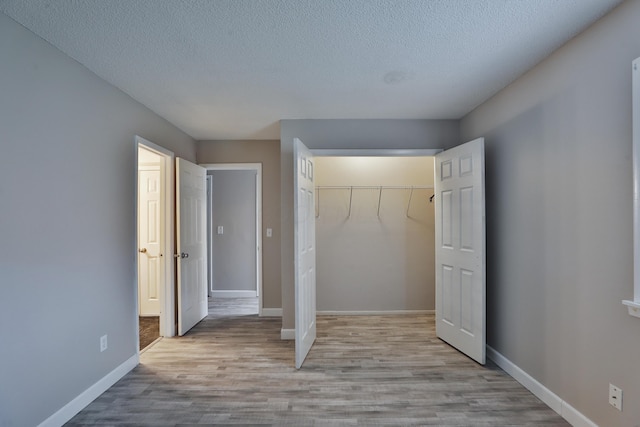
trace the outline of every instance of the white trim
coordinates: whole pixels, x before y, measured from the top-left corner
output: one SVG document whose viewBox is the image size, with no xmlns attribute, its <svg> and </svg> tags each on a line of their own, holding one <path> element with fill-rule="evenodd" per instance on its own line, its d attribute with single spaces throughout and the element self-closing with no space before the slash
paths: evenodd
<svg viewBox="0 0 640 427">
<path fill-rule="evenodd" d="M 562 402 L 562 412 L 560 415 L 570 424 L 575 427 L 598 427 L 598 425 L 592 421 L 576 409 L 563 400 Z"/>
<path fill-rule="evenodd" d="M 640 58 L 636 58 L 632 63 L 632 154 L 633 176 L 633 202 L 634 250 L 633 254 L 634 262 L 634 279 L 633 290 L 634 294 L 633 303 L 640 305 Z M 623 301 L 623 304 L 628 305 L 628 311 L 630 315 L 640 317 L 639 313 L 640 309 Z"/>
<path fill-rule="evenodd" d="M 495 362 L 498 366 L 541 400 L 557 413 L 561 415 L 562 404 L 562 400 L 556 395 L 512 362 L 491 347 L 487 345 L 486 350 L 487 357 Z"/>
<path fill-rule="evenodd" d="M 262 213 L 262 163 L 205 163 L 199 165 L 208 170 L 248 170 L 256 172 L 256 262 L 256 292 L 259 299 L 259 316 L 262 316 L 263 306 L 263 281 L 262 250 L 262 224 L 263 220 Z"/>
<path fill-rule="evenodd" d="M 135 174 L 136 178 L 135 189 L 135 215 L 136 223 L 135 252 L 136 256 L 135 269 L 135 329 L 138 330 L 138 265 L 137 261 L 138 239 L 137 227 L 138 215 L 138 150 L 140 146 L 161 156 L 165 162 L 162 166 L 164 193 L 163 197 L 164 239 L 162 249 L 164 256 L 164 266 L 163 277 L 164 285 L 160 289 L 161 308 L 160 319 L 160 335 L 166 337 L 176 336 L 175 297 L 175 264 L 173 256 L 175 249 L 175 174 L 174 170 L 175 154 L 171 151 L 165 148 L 136 135 L 134 139 L 135 153 Z M 139 348 L 138 342 L 135 348 Z"/>
<path fill-rule="evenodd" d="M 281 340 L 295 340 L 295 329 L 283 329 L 285 328 L 281 329 Z"/>
<path fill-rule="evenodd" d="M 434 156 L 444 150 L 440 149 L 309 149 L 316 156 L 337 156 L 341 157 L 352 156 L 383 157 L 405 157 Z"/>
<path fill-rule="evenodd" d="M 633 301 L 628 300 L 624 300 L 623 299 L 622 304 L 626 305 L 628 309 L 628 314 L 635 317 L 640 317 L 640 303 Z"/>
<path fill-rule="evenodd" d="M 78 413 L 138 365 L 139 361 L 139 357 L 137 353 L 127 360 L 87 389 L 67 404 L 45 420 L 38 427 L 57 427 L 62 425 L 69 421 Z"/>
<path fill-rule="evenodd" d="M 502 369 L 562 417 L 574 427 L 599 427 L 594 422 L 581 413 L 527 373 L 487 344 L 486 349 L 486 356 L 493 361 Z"/>
<path fill-rule="evenodd" d="M 257 297 L 255 290 L 211 290 L 211 298 L 249 298 L 253 297 L 253 298 Z"/>
<path fill-rule="evenodd" d="M 206 205 L 207 219 L 206 223 L 207 233 L 207 293 L 208 297 L 212 296 L 212 290 L 213 285 L 211 260 L 212 248 L 213 232 L 213 228 L 211 222 L 210 214 L 212 211 L 212 175 L 206 175 L 206 186 L 207 198 Z"/>
<path fill-rule="evenodd" d="M 351 311 L 329 310 L 321 310 L 316 312 L 319 315 L 325 315 L 348 316 L 352 316 L 387 315 L 405 315 L 428 314 L 435 314 L 435 310 L 380 310 L 358 311 Z"/>
<path fill-rule="evenodd" d="M 263 317 L 282 317 L 282 308 L 263 308 L 262 313 L 258 316 Z"/>
<path fill-rule="evenodd" d="M 262 163 L 203 163 L 198 165 L 208 170 L 235 170 L 239 171 L 244 170 L 261 170 L 262 166 Z"/>
</svg>

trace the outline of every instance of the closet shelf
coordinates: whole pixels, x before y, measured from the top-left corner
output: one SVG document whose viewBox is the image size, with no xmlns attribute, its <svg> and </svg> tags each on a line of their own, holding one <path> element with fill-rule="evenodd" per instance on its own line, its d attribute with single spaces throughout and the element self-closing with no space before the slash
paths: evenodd
<svg viewBox="0 0 640 427">
<path fill-rule="evenodd" d="M 406 215 L 408 218 L 414 189 L 422 190 L 420 189 L 434 189 L 434 186 L 316 186 L 315 189 L 317 194 L 316 215 L 317 219 L 320 215 L 320 190 L 350 190 L 349 199 L 348 219 L 351 217 L 353 194 L 353 190 L 366 189 L 375 189 L 379 190 L 377 212 L 377 216 L 380 217 L 380 208 L 382 195 L 382 191 L 389 189 L 410 190 L 409 198 L 407 206 Z"/>
</svg>

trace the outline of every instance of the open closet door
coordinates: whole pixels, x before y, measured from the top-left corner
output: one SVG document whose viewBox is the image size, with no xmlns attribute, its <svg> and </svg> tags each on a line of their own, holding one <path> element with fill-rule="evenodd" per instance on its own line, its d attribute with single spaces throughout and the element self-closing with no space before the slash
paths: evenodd
<svg viewBox="0 0 640 427">
<path fill-rule="evenodd" d="M 299 139 L 294 139 L 294 184 L 295 188 L 294 207 L 295 223 L 294 227 L 295 271 L 295 364 L 297 370 L 301 367 L 316 338 L 316 304 L 315 211 L 314 162 L 312 154 Z"/>
<path fill-rule="evenodd" d="M 441 153 L 436 156 L 435 175 L 436 213 L 436 330 L 437 336 L 481 364 L 485 363 L 485 340 L 486 320 L 485 289 L 485 206 L 484 183 L 484 139 L 480 138 Z"/>
<path fill-rule="evenodd" d="M 181 337 L 208 314 L 207 285 L 206 246 L 206 169 L 180 158 L 176 158 L 176 182 L 177 242 L 178 326 L 178 333 Z"/>
</svg>

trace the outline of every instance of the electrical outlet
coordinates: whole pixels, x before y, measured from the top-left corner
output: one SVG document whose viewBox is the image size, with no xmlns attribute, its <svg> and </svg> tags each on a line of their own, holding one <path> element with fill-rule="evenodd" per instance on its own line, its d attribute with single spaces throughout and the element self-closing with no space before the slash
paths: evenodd
<svg viewBox="0 0 640 427">
<path fill-rule="evenodd" d="M 610 383 L 609 388 L 609 403 L 614 407 L 620 411 L 622 411 L 622 394 L 623 394 L 622 390 L 618 387 Z"/>
<path fill-rule="evenodd" d="M 100 337 L 100 351 L 103 352 L 106 350 L 107 350 L 108 346 L 107 335 L 104 335 Z"/>
<path fill-rule="evenodd" d="M 217 229 L 217 234 L 219 235 L 223 235 L 224 231 L 224 227 L 222 226 L 218 226 Z"/>
</svg>

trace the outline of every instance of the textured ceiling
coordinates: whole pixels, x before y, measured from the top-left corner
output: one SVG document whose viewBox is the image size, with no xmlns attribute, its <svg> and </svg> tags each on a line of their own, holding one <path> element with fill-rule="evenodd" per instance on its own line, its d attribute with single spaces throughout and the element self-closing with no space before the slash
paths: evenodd
<svg viewBox="0 0 640 427">
<path fill-rule="evenodd" d="M 431 119 L 456 119 L 465 115 L 621 2 L 617 0 L 187 0 L 0 0 L 0 10 L 195 138 L 200 139 L 279 139 L 279 119 L 340 119 L 344 118 Z"/>
</svg>

